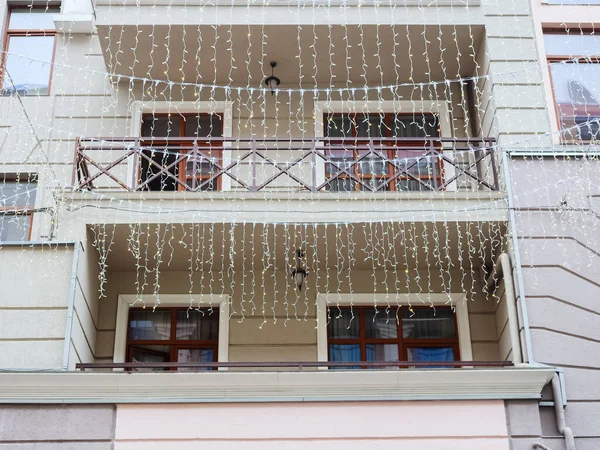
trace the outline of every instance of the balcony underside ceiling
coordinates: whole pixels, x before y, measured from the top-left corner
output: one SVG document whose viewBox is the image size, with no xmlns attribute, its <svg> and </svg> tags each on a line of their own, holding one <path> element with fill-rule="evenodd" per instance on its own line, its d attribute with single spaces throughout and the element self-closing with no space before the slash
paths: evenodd
<svg viewBox="0 0 600 450">
<path fill-rule="evenodd" d="M 190 265 L 196 270 L 271 270 L 286 270 L 296 266 L 295 250 L 300 248 L 305 254 L 303 264 L 308 270 L 335 269 L 347 271 L 348 261 L 352 260 L 352 270 L 395 270 L 437 268 L 477 268 L 491 263 L 499 253 L 505 240 L 506 224 L 502 222 L 375 223 L 331 225 L 293 225 L 235 224 L 212 223 L 204 224 L 174 224 L 90 225 L 89 236 L 92 240 L 101 239 L 110 249 L 107 255 L 106 266 L 110 271 L 133 271 L 140 262 L 149 269 L 156 267 L 157 260 L 161 261 L 161 271 L 190 271 Z M 135 259 L 136 252 L 142 259 Z"/>
<path fill-rule="evenodd" d="M 423 82 L 444 80 L 474 75 L 476 55 L 484 32 L 484 26 L 449 25 L 415 26 L 334 25 L 298 26 L 273 25 L 197 26 L 128 25 L 124 26 L 97 26 L 108 72 L 157 80 L 237 86 L 260 87 L 271 72 L 269 63 L 274 60 L 278 64 L 275 73 L 282 81 L 281 87 L 306 88 L 336 86 L 348 86 L 359 88 L 367 84 L 371 86 L 401 82 Z M 420 91 L 411 95 L 417 98 L 424 96 Z"/>
</svg>

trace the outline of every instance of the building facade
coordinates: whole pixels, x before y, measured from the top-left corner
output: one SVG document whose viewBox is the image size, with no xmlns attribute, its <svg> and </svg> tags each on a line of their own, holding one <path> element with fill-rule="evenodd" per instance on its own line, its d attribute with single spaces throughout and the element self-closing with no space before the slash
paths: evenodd
<svg viewBox="0 0 600 450">
<path fill-rule="evenodd" d="M 247 2 L 67 0 L 60 2 L 3 2 L 2 95 L 0 99 L 0 386 L 0 448 L 80 449 L 189 448 L 300 448 L 515 449 L 596 449 L 600 444 L 596 374 L 599 366 L 598 163 L 596 149 L 600 87 L 595 77 L 598 42 L 589 21 L 600 6 L 516 1 L 471 0 L 362 2 Z"/>
</svg>

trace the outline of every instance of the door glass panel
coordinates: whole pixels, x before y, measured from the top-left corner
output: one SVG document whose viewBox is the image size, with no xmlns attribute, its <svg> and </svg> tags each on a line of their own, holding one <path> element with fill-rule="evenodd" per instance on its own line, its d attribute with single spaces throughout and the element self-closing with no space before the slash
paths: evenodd
<svg viewBox="0 0 600 450">
<path fill-rule="evenodd" d="M 339 310 L 335 308 L 330 308 L 329 313 L 331 318 L 328 327 L 328 334 L 331 339 L 351 339 L 359 337 L 359 313 L 346 308 Z"/>
<path fill-rule="evenodd" d="M 170 362 L 170 346 L 166 345 L 135 345 L 130 347 L 130 362 L 152 363 Z M 160 371 L 169 370 L 169 368 L 137 368 L 133 371 Z"/>
<path fill-rule="evenodd" d="M 366 361 L 380 361 L 384 362 L 389 361 L 398 361 L 399 359 L 398 348 L 398 344 L 366 344 Z"/>
<path fill-rule="evenodd" d="M 142 137 L 149 137 L 160 138 L 163 137 L 180 137 L 180 123 L 181 119 L 179 115 L 146 115 L 143 117 L 142 128 Z"/>
<path fill-rule="evenodd" d="M 412 313 L 408 308 L 403 308 L 402 315 L 402 323 L 403 337 L 408 339 L 447 338 L 452 338 L 456 337 L 454 314 L 450 308 L 415 308 Z"/>
<path fill-rule="evenodd" d="M 451 347 L 444 348 L 424 347 L 409 347 L 407 350 L 408 361 L 417 361 L 421 362 L 434 361 L 438 362 L 441 361 L 454 361 L 454 353 Z"/>
<path fill-rule="evenodd" d="M 336 362 L 355 362 L 361 361 L 361 353 L 359 344 L 329 344 L 329 361 Z M 356 369 L 361 368 L 358 366 L 353 366 L 349 367 L 339 367 L 339 369 Z M 335 369 L 337 367 L 332 367 Z"/>
<path fill-rule="evenodd" d="M 184 131 L 184 137 L 222 137 L 222 117 L 218 114 L 203 114 L 202 115 L 186 116 L 184 118 L 185 122 Z"/>
<path fill-rule="evenodd" d="M 130 310 L 130 340 L 167 340 L 170 338 L 171 326 L 171 311 L 165 310 L 158 310 L 152 311 L 152 309 L 144 310 L 136 310 Z"/>
<path fill-rule="evenodd" d="M 350 119 L 347 115 L 342 115 L 337 114 L 329 116 L 325 116 L 326 126 L 325 132 L 325 136 L 332 138 L 337 137 L 343 138 L 344 137 L 352 137 L 353 135 L 352 129 L 353 125 Z"/>
<path fill-rule="evenodd" d="M 219 315 L 216 309 L 211 312 L 204 310 L 199 311 L 194 309 L 177 310 L 176 335 L 176 340 L 216 340 L 218 336 Z"/>
<path fill-rule="evenodd" d="M 199 363 L 214 362 L 214 351 L 211 349 L 198 349 L 178 348 L 177 361 L 180 363 Z M 178 371 L 190 371 L 207 370 L 211 370 L 213 369 L 208 367 L 206 368 L 178 368 Z"/>
<path fill-rule="evenodd" d="M 379 309 L 377 310 L 369 308 L 364 311 L 365 329 L 365 336 L 367 339 L 378 338 L 382 338 L 397 339 L 398 336 L 397 329 L 396 309 L 390 309 L 387 313 L 385 309 Z"/>
</svg>

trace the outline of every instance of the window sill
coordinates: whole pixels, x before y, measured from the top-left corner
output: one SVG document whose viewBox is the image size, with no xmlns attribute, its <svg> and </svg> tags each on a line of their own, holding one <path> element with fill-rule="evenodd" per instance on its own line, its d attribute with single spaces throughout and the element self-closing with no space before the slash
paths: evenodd
<svg viewBox="0 0 600 450">
<path fill-rule="evenodd" d="M 266 372 L 152 373 L 134 373 L 114 372 L 92 373 L 71 372 L 55 373 L 0 373 L 0 403 L 170 403 L 336 401 L 416 400 L 535 399 L 540 399 L 542 389 L 555 374 L 551 367 L 534 367 L 525 364 L 515 368 L 487 369 L 466 368 L 452 369 L 356 371 Z"/>
</svg>

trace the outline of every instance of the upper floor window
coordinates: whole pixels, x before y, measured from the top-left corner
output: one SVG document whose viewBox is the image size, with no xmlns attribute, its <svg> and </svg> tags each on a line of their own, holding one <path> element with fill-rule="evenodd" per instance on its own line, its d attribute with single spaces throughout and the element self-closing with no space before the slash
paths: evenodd
<svg viewBox="0 0 600 450">
<path fill-rule="evenodd" d="M 223 116 L 219 114 L 143 114 L 142 123 L 142 139 L 142 148 L 139 181 L 145 190 L 160 191 L 191 190 L 220 190 L 221 177 L 218 172 L 222 162 L 222 142 L 218 139 L 214 141 L 210 139 L 223 137 Z"/>
<path fill-rule="evenodd" d="M 562 31 L 552 32 L 547 31 L 544 35 L 544 41 L 547 57 L 550 64 L 550 72 L 555 104 L 561 136 L 565 142 L 593 141 L 600 139 L 600 85 L 598 81 L 600 77 L 600 37 L 590 32 L 581 32 L 578 28 L 571 33 Z"/>
<path fill-rule="evenodd" d="M 351 307 L 329 307 L 330 320 L 327 328 L 328 342 L 328 361 L 345 362 L 364 361 L 373 362 L 408 361 L 431 362 L 452 361 L 459 360 L 459 344 L 455 314 L 450 307 L 423 307 L 402 307 L 397 321 L 394 310 L 386 312 L 386 308 L 376 308 L 372 306 L 355 306 Z"/>
<path fill-rule="evenodd" d="M 325 152 L 328 162 L 325 167 L 326 178 L 331 179 L 327 187 L 329 191 L 373 190 L 378 191 L 428 191 L 441 184 L 441 168 L 438 160 L 430 152 L 440 146 L 434 141 L 439 135 L 438 117 L 431 114 L 329 114 L 324 116 L 325 136 L 329 138 Z"/>
<path fill-rule="evenodd" d="M 30 235 L 33 218 L 33 209 L 35 204 L 37 184 L 35 175 L 31 174 L 18 174 L 14 175 L 6 174 L 0 174 L 0 241 L 25 241 L 30 239 Z"/>
<path fill-rule="evenodd" d="M 152 363 L 169 362 L 190 363 L 216 362 L 218 354 L 218 344 L 219 312 L 218 308 L 192 309 L 188 307 L 174 307 L 170 308 L 131 308 L 129 314 L 127 348 L 127 362 Z"/>
<path fill-rule="evenodd" d="M 49 94 L 55 45 L 55 30 L 52 16 L 59 13 L 59 8 L 43 6 L 39 7 L 10 7 L 9 16 L 5 39 L 5 51 L 0 71 L 0 76 L 2 83 L 1 95 L 12 95 L 17 94 L 22 96 L 37 95 L 45 95 Z"/>
</svg>

